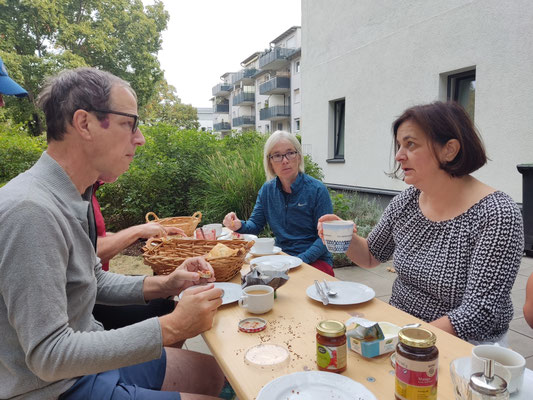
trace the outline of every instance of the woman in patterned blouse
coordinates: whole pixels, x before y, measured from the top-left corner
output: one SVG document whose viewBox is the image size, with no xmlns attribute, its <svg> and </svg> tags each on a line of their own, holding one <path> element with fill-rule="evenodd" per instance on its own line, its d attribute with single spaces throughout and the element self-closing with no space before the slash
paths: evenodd
<svg viewBox="0 0 533 400">
<path fill-rule="evenodd" d="M 393 133 L 396 145 L 396 168 L 394 175 L 400 177 L 411 186 L 393 199 L 377 225 L 366 239 L 356 235 L 356 228 L 347 255 L 353 262 L 362 267 L 371 268 L 392 258 L 398 275 L 393 286 L 390 304 L 465 340 L 476 342 L 499 342 L 506 333 L 513 315 L 513 308 L 510 293 L 520 265 L 524 241 L 521 213 L 513 200 L 507 195 L 479 181 L 470 174 L 484 165 L 487 159 L 481 139 L 472 122 L 462 107 L 455 103 L 436 103 L 408 108 L 393 124 Z M 319 219 L 319 234 L 322 238 L 321 222 L 339 218 L 333 214 Z"/>
</svg>

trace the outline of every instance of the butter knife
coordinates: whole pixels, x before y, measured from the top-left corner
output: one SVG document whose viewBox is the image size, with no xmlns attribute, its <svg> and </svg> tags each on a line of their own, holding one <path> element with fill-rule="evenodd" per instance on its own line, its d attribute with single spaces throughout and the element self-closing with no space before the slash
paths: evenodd
<svg viewBox="0 0 533 400">
<path fill-rule="evenodd" d="M 315 283 L 315 287 L 317 291 L 318 294 L 322 300 L 322 302 L 324 305 L 328 305 L 329 304 L 329 300 L 327 296 L 322 289 L 318 281 L 316 280 L 313 282 Z"/>
</svg>

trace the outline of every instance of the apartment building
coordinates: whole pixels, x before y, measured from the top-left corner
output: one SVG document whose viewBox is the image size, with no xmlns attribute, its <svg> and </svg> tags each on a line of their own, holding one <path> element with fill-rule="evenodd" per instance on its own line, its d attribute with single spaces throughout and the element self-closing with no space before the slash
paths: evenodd
<svg viewBox="0 0 533 400">
<path fill-rule="evenodd" d="M 515 201 L 522 202 L 522 177 L 515 166 L 519 163 L 533 163 L 533 46 L 533 2 L 526 0 L 507 2 L 496 0 L 456 0 L 443 2 L 436 0 L 385 0 L 377 2 L 355 2 L 351 0 L 328 2 L 302 0 L 302 61 L 301 86 L 305 91 L 305 100 L 301 112 L 305 125 L 302 136 L 303 149 L 323 168 L 326 183 L 332 186 L 349 188 L 366 193 L 392 195 L 407 187 L 403 182 L 389 178 L 385 173 L 391 171 L 392 145 L 391 122 L 411 105 L 451 99 L 461 102 L 471 115 L 483 138 L 490 161 L 473 175 L 484 182 L 511 195 Z"/>
<path fill-rule="evenodd" d="M 221 82 L 212 88 L 213 116 L 213 130 L 225 134 L 231 131 L 254 130 L 265 133 L 277 130 L 285 130 L 291 132 L 299 132 L 301 124 L 300 88 L 301 28 L 296 26 L 287 30 L 270 42 L 269 48 L 261 52 L 255 52 L 241 62 L 242 69 L 236 72 L 228 72 L 221 76 Z"/>
</svg>

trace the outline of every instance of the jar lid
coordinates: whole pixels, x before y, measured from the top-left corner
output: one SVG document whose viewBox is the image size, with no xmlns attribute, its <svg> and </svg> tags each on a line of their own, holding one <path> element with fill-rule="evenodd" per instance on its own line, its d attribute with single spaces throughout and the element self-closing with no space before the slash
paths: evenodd
<svg viewBox="0 0 533 400">
<path fill-rule="evenodd" d="M 344 335 L 346 331 L 346 327 L 342 322 L 334 320 L 325 320 L 318 323 L 316 329 L 319 334 L 326 337 L 338 337 Z"/>
<path fill-rule="evenodd" d="M 424 328 L 417 328 L 411 327 L 401 329 L 398 334 L 399 340 L 403 343 L 409 346 L 419 348 L 427 348 L 435 345 L 436 341 L 436 337 L 434 333 Z"/>
<path fill-rule="evenodd" d="M 240 331 L 248 333 L 252 333 L 261 331 L 265 329 L 267 323 L 264 319 L 256 317 L 252 317 L 250 318 L 246 318 L 240 321 L 238 325 Z"/>
<path fill-rule="evenodd" d="M 247 350 L 244 357 L 246 364 L 263 369 L 266 368 L 270 368 L 274 369 L 284 367 L 289 363 L 290 357 L 289 351 L 285 346 L 273 343 L 263 343 L 252 347 Z"/>
</svg>

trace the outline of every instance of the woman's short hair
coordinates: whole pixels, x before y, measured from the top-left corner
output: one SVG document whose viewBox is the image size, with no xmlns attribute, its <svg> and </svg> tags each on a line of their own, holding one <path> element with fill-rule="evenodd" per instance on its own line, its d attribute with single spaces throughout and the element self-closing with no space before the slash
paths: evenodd
<svg viewBox="0 0 533 400">
<path fill-rule="evenodd" d="M 264 147 L 264 167 L 267 181 L 276 177 L 276 175 L 270 163 L 270 157 L 272 149 L 278 142 L 282 140 L 286 140 L 290 142 L 298 153 L 300 157 L 299 162 L 299 171 L 303 173 L 304 171 L 304 158 L 302 154 L 302 150 L 301 145 L 297 138 L 289 132 L 278 130 L 273 133 L 267 140 Z"/>
<path fill-rule="evenodd" d="M 62 140 L 68 124 L 72 123 L 72 119 L 75 112 L 80 109 L 88 111 L 109 109 L 110 96 L 113 86 L 121 86 L 126 88 L 136 97 L 135 93 L 128 82 L 108 72 L 93 68 L 83 67 L 71 70 L 64 70 L 54 77 L 48 78 L 43 89 L 39 95 L 38 102 L 46 117 L 47 131 L 47 141 Z M 100 113 L 96 116 L 100 119 L 105 118 L 105 114 Z"/>
<path fill-rule="evenodd" d="M 459 151 L 455 158 L 448 162 L 440 162 L 440 168 L 453 177 L 459 177 L 467 175 L 482 167 L 487 161 L 485 149 L 481 138 L 471 119 L 462 106 L 455 102 L 436 102 L 424 105 L 418 105 L 405 110 L 403 114 L 393 122 L 392 129 L 395 142 L 394 147 L 397 153 L 399 147 L 396 141 L 398 130 L 401 124 L 407 121 L 411 121 L 415 123 L 422 129 L 429 139 L 433 151 L 436 155 L 436 146 L 442 146 L 452 139 L 456 139 L 460 145 Z M 392 175 L 398 178 L 402 178 L 400 164 L 396 162 Z"/>
</svg>

